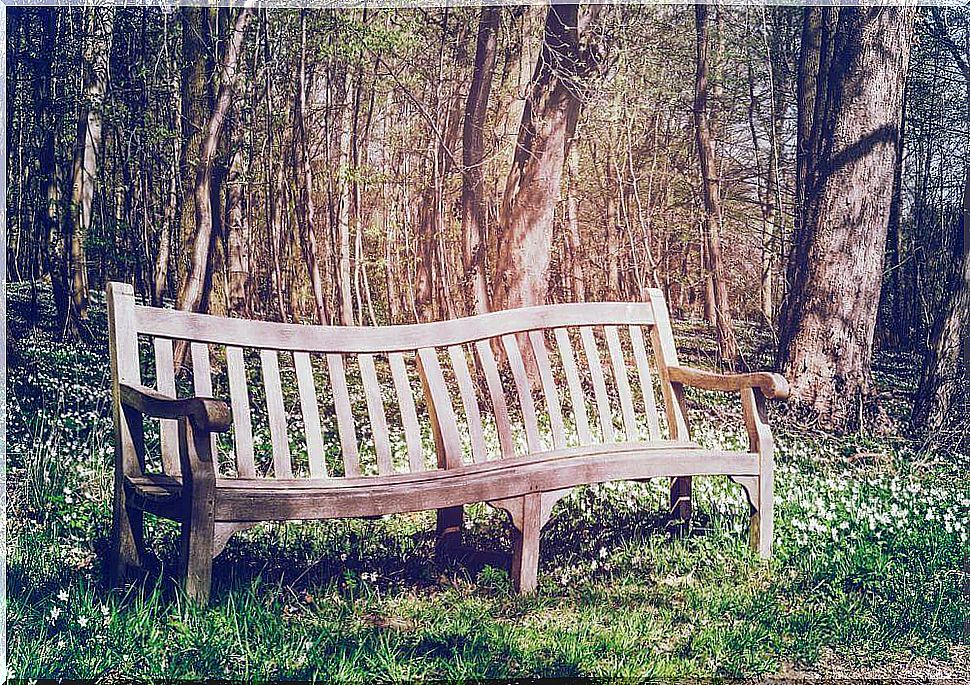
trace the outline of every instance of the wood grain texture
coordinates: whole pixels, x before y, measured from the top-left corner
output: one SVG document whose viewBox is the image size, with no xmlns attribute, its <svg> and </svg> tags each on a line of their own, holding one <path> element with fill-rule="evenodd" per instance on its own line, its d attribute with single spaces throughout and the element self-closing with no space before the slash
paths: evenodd
<svg viewBox="0 0 970 685">
<path fill-rule="evenodd" d="M 433 425 L 441 441 L 440 448 L 444 463 L 442 466 L 447 469 L 459 468 L 462 464 L 461 452 L 462 448 L 453 406 L 437 355 L 437 351 L 432 348 L 423 348 L 418 351 L 418 356 L 427 394 L 427 402 Z"/>
<path fill-rule="evenodd" d="M 479 462 L 487 460 L 487 455 L 481 414 L 475 389 L 468 365 L 466 355 L 463 346 L 449 346 L 448 351 L 453 370 L 455 374 L 468 426 L 473 460 Z"/>
<path fill-rule="evenodd" d="M 324 447 L 315 382 L 313 372 L 312 361 L 308 353 L 300 352 L 294 352 L 294 367 L 296 372 L 308 455 L 310 473 L 311 477 L 327 477 L 328 473 L 326 468 Z"/>
<path fill-rule="evenodd" d="M 646 413 L 650 439 L 658 440 L 662 438 L 660 431 L 659 420 L 649 363 L 641 327 L 632 324 L 629 328 L 643 401 Z"/>
<path fill-rule="evenodd" d="M 365 399 L 376 452 L 378 471 L 379 475 L 387 475 L 393 471 L 389 434 L 381 389 L 377 376 L 373 356 L 369 354 L 358 354 L 358 362 L 365 393 Z"/>
<path fill-rule="evenodd" d="M 331 385 L 337 419 L 345 476 L 353 477 L 361 474 L 355 426 L 350 402 L 342 354 L 327 354 L 328 373 Z"/>
<path fill-rule="evenodd" d="M 277 351 L 268 349 L 261 349 L 260 355 L 263 379 L 266 395 L 266 399 L 275 477 L 286 479 L 292 478 L 292 469 L 288 435 L 288 424 L 285 410 Z"/>
<path fill-rule="evenodd" d="M 527 448 L 530 453 L 537 453 L 543 450 L 539 434 L 535 405 L 524 363 L 516 336 L 512 335 L 504 335 L 501 339 L 510 367 L 519 399 L 526 434 Z"/>
<path fill-rule="evenodd" d="M 196 396 L 201 397 L 213 397 L 209 346 L 203 343 L 193 342 L 190 345 L 190 354 L 192 365 L 193 388 Z M 210 450 L 217 474 L 219 473 L 219 454 L 216 437 L 213 433 L 210 437 Z"/>
<path fill-rule="evenodd" d="M 492 405 L 493 414 L 499 439 L 502 459 L 509 458 L 515 455 L 515 449 L 506 397 L 499 373 L 497 364 L 488 340 L 484 340 L 476 342 L 476 350 L 486 381 Z"/>
<path fill-rule="evenodd" d="M 621 412 L 627 439 L 632 441 L 638 439 L 638 432 L 626 364 L 616 326 L 605 326 L 604 331 L 613 372 L 613 376 L 616 384 L 621 406 Z"/>
<path fill-rule="evenodd" d="M 243 350 L 239 347 L 227 346 L 226 351 L 227 373 L 228 377 L 236 452 L 237 478 L 256 478 L 250 405 Z"/>
<path fill-rule="evenodd" d="M 156 387 L 160 393 L 172 397 L 176 397 L 177 393 L 174 370 L 174 362 L 173 345 L 170 339 L 155 337 L 153 341 L 155 356 Z M 178 452 L 178 430 L 177 419 L 159 419 L 160 447 L 163 469 L 165 473 L 172 475 L 179 475 L 180 471 Z"/>
<path fill-rule="evenodd" d="M 748 388 L 759 388 L 767 399 L 785 400 L 789 397 L 789 388 L 786 378 L 780 374 L 767 372 L 732 374 L 719 373 L 683 366 L 678 366 L 669 369 L 670 381 L 705 390 L 738 392 Z"/>
<path fill-rule="evenodd" d="M 567 381 L 579 441 L 580 445 L 587 445 L 593 442 L 590 430 L 584 392 L 580 381 L 574 356 L 568 333 L 565 329 L 557 328 L 554 332 Z"/>
<path fill-rule="evenodd" d="M 536 330 L 528 332 L 529 338 L 537 365 L 542 389 L 544 394 L 552 432 L 554 448 L 559 449 L 566 447 L 566 437 L 561 405 L 555 380 L 549 360 L 543 331 Z"/>
<path fill-rule="evenodd" d="M 612 417 L 612 413 L 607 392 L 603 370 L 599 353 L 592 328 L 588 326 L 580 327 L 580 335 L 592 380 L 601 427 L 603 442 L 614 442 L 615 435 Z"/>
<path fill-rule="evenodd" d="M 421 438 L 420 426 L 418 422 L 414 397 L 403 355 L 399 353 L 389 353 L 389 359 L 390 367 L 400 409 L 408 453 L 409 467 L 412 472 L 422 471 L 426 469 L 424 454 Z"/>
</svg>

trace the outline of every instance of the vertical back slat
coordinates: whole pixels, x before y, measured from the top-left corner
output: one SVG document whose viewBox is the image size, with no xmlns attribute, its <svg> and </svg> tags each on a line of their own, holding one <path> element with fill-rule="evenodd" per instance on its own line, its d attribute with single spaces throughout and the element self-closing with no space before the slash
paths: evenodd
<svg viewBox="0 0 970 685">
<path fill-rule="evenodd" d="M 158 391 L 175 398 L 177 392 L 174 371 L 174 358 L 172 340 L 165 338 L 155 337 L 153 341 L 155 354 L 156 384 Z M 173 419 L 163 419 L 159 421 L 160 433 L 160 447 L 164 472 L 169 475 L 177 477 L 180 473 L 180 464 L 178 450 L 178 421 Z"/>
<path fill-rule="evenodd" d="M 656 440 L 661 439 L 658 416 L 652 381 L 645 344 L 640 326 L 632 325 L 629 328 L 641 389 L 646 410 L 648 427 L 651 439 Z"/>
<path fill-rule="evenodd" d="M 528 449 L 530 453 L 542 452 L 542 448 L 539 436 L 535 406 L 521 353 L 515 335 L 502 335 L 502 343 L 507 355 L 520 402 L 526 434 Z"/>
<path fill-rule="evenodd" d="M 462 466 L 460 437 L 458 432 L 455 414 L 435 348 L 422 348 L 417 351 L 428 396 L 427 401 L 433 424 L 436 428 L 436 436 L 440 441 L 439 467 L 454 468 Z"/>
<path fill-rule="evenodd" d="M 379 475 L 386 475 L 393 472 L 389 435 L 381 390 L 375 369 L 373 355 L 369 354 L 358 354 L 358 362 L 365 393 L 365 398 L 373 436 Z"/>
<path fill-rule="evenodd" d="M 558 327 L 554 332 L 563 366 L 565 372 L 580 444 L 585 445 L 591 444 L 592 442 L 584 394 L 577 370 L 575 358 L 572 349 L 567 330 Z"/>
<path fill-rule="evenodd" d="M 192 362 L 193 382 L 193 388 L 196 395 L 202 397 L 213 397 L 209 349 L 207 343 L 193 342 L 190 345 L 190 353 Z M 210 435 L 211 455 L 216 472 L 219 473 L 218 462 L 217 435 L 214 433 Z"/>
<path fill-rule="evenodd" d="M 345 476 L 350 477 L 360 476 L 360 467 L 356 435 L 342 355 L 335 353 L 327 354 L 328 375 L 330 379 L 338 425 L 338 429 L 345 472 Z"/>
<path fill-rule="evenodd" d="M 292 470 L 287 432 L 287 424 L 281 382 L 277 350 L 267 349 L 260 349 L 260 356 L 266 399 L 274 466 L 274 477 L 282 479 L 292 478 Z"/>
<path fill-rule="evenodd" d="M 311 478 L 326 478 L 328 475 L 325 462 L 323 441 L 319 410 L 311 360 L 309 354 L 305 352 L 294 352 L 294 365 L 297 377 Z"/>
<path fill-rule="evenodd" d="M 514 456 L 515 450 L 506 398 L 497 366 L 490 344 L 488 340 L 480 340 L 475 343 L 476 350 L 486 381 L 493 409 L 502 457 L 506 458 Z"/>
<path fill-rule="evenodd" d="M 252 428 L 250 407 L 243 350 L 239 347 L 227 345 L 226 350 L 227 372 L 236 449 L 237 477 L 242 478 L 256 478 Z"/>
<path fill-rule="evenodd" d="M 477 462 L 485 461 L 487 457 L 481 414 L 471 375 L 469 369 L 464 348 L 458 344 L 448 348 L 449 355 L 456 378 L 469 429 L 473 460 Z"/>
<path fill-rule="evenodd" d="M 549 413 L 554 445 L 558 450 L 566 447 L 566 441 L 562 410 L 547 351 L 543 330 L 533 330 L 528 334 L 537 364 L 541 384 L 546 400 L 547 409 Z"/>
<path fill-rule="evenodd" d="M 627 439 L 632 442 L 638 439 L 638 433 L 626 365 L 616 326 L 605 326 L 604 330 L 612 367 L 621 405 L 621 411 Z"/>
<path fill-rule="evenodd" d="M 604 375 L 598 350 L 592 328 L 585 326 L 580 328 L 580 335 L 592 378 L 598 411 L 604 442 L 612 442 L 614 438 L 614 431 L 611 410 L 606 389 Z"/>
<path fill-rule="evenodd" d="M 426 470 L 426 466 L 421 441 L 421 434 L 416 412 L 414 398 L 403 356 L 400 352 L 389 354 L 390 366 L 399 404 L 408 452 L 410 471 L 415 472 Z"/>
<path fill-rule="evenodd" d="M 651 336 L 658 367 L 668 426 L 671 440 L 688 440 L 690 431 L 682 403 L 682 388 L 675 389 L 669 378 L 668 368 L 679 364 L 666 305 L 662 291 L 658 289 L 649 289 L 649 296 L 653 309 L 655 323 L 651 330 Z"/>
</svg>

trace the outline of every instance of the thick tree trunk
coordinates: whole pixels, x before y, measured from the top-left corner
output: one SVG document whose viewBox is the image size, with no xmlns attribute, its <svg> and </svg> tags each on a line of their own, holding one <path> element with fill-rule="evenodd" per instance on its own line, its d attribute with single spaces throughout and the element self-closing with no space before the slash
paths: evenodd
<svg viewBox="0 0 970 685">
<path fill-rule="evenodd" d="M 79 325 L 87 319 L 88 293 L 87 264 L 85 242 L 90 227 L 102 131 L 101 112 L 109 77 L 109 64 L 115 8 L 99 9 L 86 9 L 85 35 L 81 66 L 84 98 L 80 109 L 73 161 L 69 178 L 71 190 L 70 205 L 64 216 L 64 248 L 69 251 L 65 260 L 69 267 L 70 303 L 63 322 L 66 337 L 74 337 L 80 333 Z"/>
<path fill-rule="evenodd" d="M 247 23 L 251 14 L 251 3 L 247 3 L 238 13 L 219 74 L 219 91 L 206 128 L 196 172 L 194 191 L 195 228 L 188 272 L 179 293 L 178 308 L 187 311 L 199 311 L 207 297 L 206 286 L 214 220 L 212 208 L 213 167 L 218 145 L 238 74 L 238 62 Z"/>
<path fill-rule="evenodd" d="M 805 250 L 795 255 L 806 275 L 803 283 L 795 282 L 794 301 L 800 304 L 785 355 L 794 399 L 814 409 L 825 423 L 835 427 L 851 426 L 858 413 L 861 400 L 870 393 L 870 364 L 892 190 L 903 95 L 915 11 L 910 8 L 844 8 L 840 9 L 823 115 L 812 123 L 819 129 L 820 155 L 816 167 L 817 182 L 808 182 L 805 221 Z"/>
<path fill-rule="evenodd" d="M 492 309 L 504 309 L 545 303 L 547 296 L 554 209 L 558 201 L 569 132 L 574 130 L 581 107 L 581 78 L 590 68 L 586 51 L 581 47 L 578 6 L 573 4 L 553 4 L 547 11 L 542 50 L 523 115 L 513 162 L 507 180 L 503 201 Z"/>
<path fill-rule="evenodd" d="M 708 61 L 709 48 L 708 5 L 696 4 L 695 11 L 697 38 L 694 119 L 701 173 L 705 213 L 704 220 L 706 243 L 706 270 L 710 279 L 709 291 L 712 295 L 719 357 L 721 361 L 732 367 L 736 364 L 739 354 L 728 298 L 720 240 L 720 228 L 722 224 L 722 210 L 718 175 L 708 115 L 709 72 Z"/>
<path fill-rule="evenodd" d="M 485 179 L 483 143 L 485 118 L 495 65 L 497 34 L 500 23 L 502 7 L 483 6 L 481 10 L 476 50 L 474 72 L 465 108 L 462 135 L 464 172 L 462 179 L 462 240 L 465 289 L 469 294 L 468 314 L 481 314 L 488 311 L 488 294 L 485 270 L 486 234 Z"/>
</svg>

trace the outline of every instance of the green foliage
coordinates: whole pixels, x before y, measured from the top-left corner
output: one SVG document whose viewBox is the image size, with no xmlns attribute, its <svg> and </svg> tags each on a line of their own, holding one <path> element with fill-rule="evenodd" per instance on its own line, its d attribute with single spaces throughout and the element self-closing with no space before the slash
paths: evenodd
<svg viewBox="0 0 970 685">
<path fill-rule="evenodd" d="M 951 645 L 967 642 L 970 492 L 963 460 L 921 461 L 898 436 L 818 436 L 778 415 L 776 555 L 770 564 L 757 564 L 746 547 L 746 505 L 738 488 L 725 478 L 695 479 L 696 514 L 687 536 L 674 536 L 664 522 L 665 482 L 617 483 L 577 489 L 560 503 L 543 534 L 539 594 L 523 598 L 513 594 L 506 570 L 435 558 L 431 512 L 365 520 L 260 525 L 234 537 L 216 562 L 214 600 L 209 608 L 190 607 L 173 581 L 178 531 L 169 522 L 149 522 L 150 547 L 158 556 L 158 566 L 125 592 L 106 592 L 104 562 L 110 525 L 111 447 L 104 341 L 88 345 L 54 343 L 46 296 L 32 328 L 27 290 L 9 290 L 10 383 L 8 589 L 10 674 L 17 678 L 98 677 L 348 680 L 505 678 L 515 676 L 652 678 L 755 675 L 810 666 L 832 650 L 862 661 L 912 653 L 946 658 Z M 689 397 L 700 443 L 736 450 L 744 438 L 735 397 L 696 392 Z M 466 542 L 481 549 L 509 552 L 511 531 L 505 516 L 483 505 L 467 507 Z M 703 358 L 705 339 L 683 331 L 691 359 Z M 100 304 L 92 312 L 96 331 L 104 313 Z"/>
</svg>

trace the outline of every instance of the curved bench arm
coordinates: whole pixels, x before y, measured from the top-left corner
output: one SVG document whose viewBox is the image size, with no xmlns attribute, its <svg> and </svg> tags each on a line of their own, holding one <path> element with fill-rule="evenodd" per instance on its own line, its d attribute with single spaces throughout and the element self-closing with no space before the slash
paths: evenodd
<svg viewBox="0 0 970 685">
<path fill-rule="evenodd" d="M 707 371 L 685 366 L 671 366 L 668 370 L 670 381 L 705 390 L 733 391 L 738 392 L 745 388 L 759 388 L 767 399 L 786 400 L 789 396 L 789 386 L 785 377 L 777 373 L 761 372 L 738 374 L 725 374 Z"/>
<path fill-rule="evenodd" d="M 150 417 L 162 419 L 170 419 L 189 418 L 198 431 L 220 433 L 228 431 L 231 425 L 231 413 L 227 403 L 213 398 L 197 397 L 178 399 L 166 395 L 146 386 L 122 383 L 120 387 L 122 404 Z"/>
</svg>

